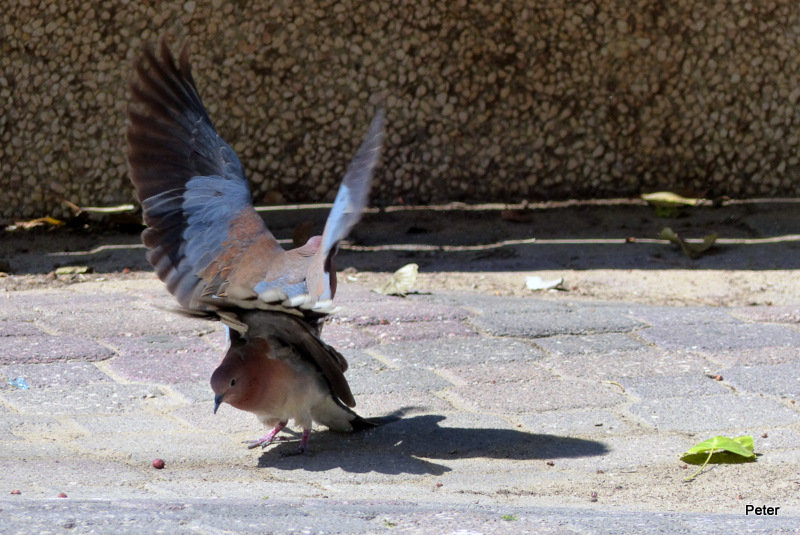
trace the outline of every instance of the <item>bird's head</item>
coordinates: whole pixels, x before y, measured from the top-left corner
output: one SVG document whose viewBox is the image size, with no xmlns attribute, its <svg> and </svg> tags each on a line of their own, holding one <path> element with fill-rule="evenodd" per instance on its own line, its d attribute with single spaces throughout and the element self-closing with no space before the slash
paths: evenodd
<svg viewBox="0 0 800 535">
<path fill-rule="evenodd" d="M 260 365 L 263 355 L 268 349 L 266 342 L 260 339 L 246 340 L 240 336 L 232 336 L 231 345 L 221 363 L 211 376 L 210 384 L 215 395 L 214 402 L 214 412 L 215 414 L 223 401 L 241 410 L 252 410 L 251 405 L 258 399 L 260 382 L 259 377 L 261 372 Z"/>
<path fill-rule="evenodd" d="M 224 361 L 213 373 L 211 379 L 211 387 L 215 394 L 214 403 L 214 413 L 216 413 L 220 405 L 223 401 L 235 406 L 242 397 L 245 387 L 243 383 L 243 378 L 244 366 L 236 366 Z"/>
</svg>

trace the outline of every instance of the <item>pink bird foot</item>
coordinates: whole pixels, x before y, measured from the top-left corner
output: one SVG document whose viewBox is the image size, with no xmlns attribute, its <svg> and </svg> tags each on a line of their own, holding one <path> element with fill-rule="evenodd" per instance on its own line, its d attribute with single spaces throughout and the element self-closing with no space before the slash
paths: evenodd
<svg viewBox="0 0 800 535">
<path fill-rule="evenodd" d="M 280 454 L 283 456 L 290 456 L 301 455 L 306 453 L 311 429 L 304 429 L 302 435 L 300 443 L 297 449 L 293 452 L 287 452 Z"/>
<path fill-rule="evenodd" d="M 264 448 L 270 444 L 274 440 L 276 435 L 282 430 L 284 429 L 288 422 L 279 422 L 269 433 L 259 439 L 248 441 L 246 441 L 248 449 L 253 449 L 259 446 Z"/>
</svg>

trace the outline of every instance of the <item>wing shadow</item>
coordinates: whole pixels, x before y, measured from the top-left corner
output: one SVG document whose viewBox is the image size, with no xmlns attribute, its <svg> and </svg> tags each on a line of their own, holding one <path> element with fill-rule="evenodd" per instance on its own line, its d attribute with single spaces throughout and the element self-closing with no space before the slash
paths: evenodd
<svg viewBox="0 0 800 535">
<path fill-rule="evenodd" d="M 354 434 L 319 432 L 312 435 L 310 444 L 311 454 L 291 456 L 297 446 L 295 441 L 283 442 L 265 452 L 260 458 L 257 466 L 283 470 L 327 471 L 336 468 L 353 473 L 365 473 L 439 475 L 451 471 L 448 466 L 430 461 L 430 459 L 452 460 L 474 458 L 525 460 L 569 458 L 603 455 L 609 451 L 602 442 L 576 438 L 531 433 L 508 429 L 443 427 L 439 424 L 447 418 L 441 415 L 420 415 L 396 420 L 374 429 Z"/>
</svg>

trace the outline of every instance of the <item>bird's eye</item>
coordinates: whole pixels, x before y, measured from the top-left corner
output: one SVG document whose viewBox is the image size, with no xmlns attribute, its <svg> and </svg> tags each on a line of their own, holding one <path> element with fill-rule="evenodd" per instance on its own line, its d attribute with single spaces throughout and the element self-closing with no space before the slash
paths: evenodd
<svg viewBox="0 0 800 535">
<path fill-rule="evenodd" d="M 231 379 L 230 384 L 231 388 L 232 387 L 236 384 L 236 379 L 234 378 L 235 379 Z"/>
</svg>

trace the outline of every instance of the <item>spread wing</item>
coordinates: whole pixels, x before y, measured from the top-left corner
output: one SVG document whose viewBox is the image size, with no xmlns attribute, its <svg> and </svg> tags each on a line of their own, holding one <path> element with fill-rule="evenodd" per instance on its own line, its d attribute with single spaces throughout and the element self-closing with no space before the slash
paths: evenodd
<svg viewBox="0 0 800 535">
<path fill-rule="evenodd" d="M 338 243 L 359 219 L 367 200 L 373 169 L 378 160 L 383 132 L 384 115 L 378 112 L 366 138 L 349 167 L 322 236 L 312 238 L 303 246 L 286 252 L 266 227 L 252 205 L 251 196 L 241 163 L 231 147 L 218 135 L 201 101 L 192 75 L 186 46 L 176 62 L 163 38 L 156 53 L 147 46 L 135 66 L 135 76 L 130 85 L 132 100 L 128 110 L 128 159 L 130 176 L 143 209 L 147 228 L 141 237 L 148 249 L 147 258 L 169 290 L 186 309 L 197 311 L 245 308 L 279 309 L 300 314 L 328 312 L 335 289 L 335 276 L 331 261 Z"/>
</svg>

